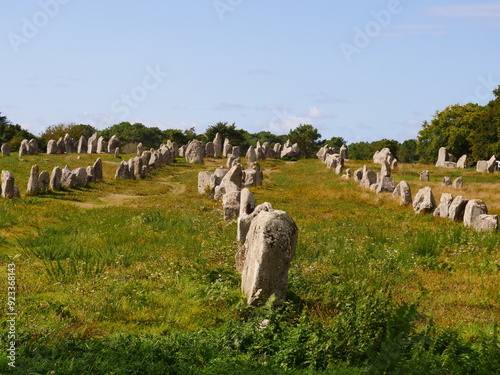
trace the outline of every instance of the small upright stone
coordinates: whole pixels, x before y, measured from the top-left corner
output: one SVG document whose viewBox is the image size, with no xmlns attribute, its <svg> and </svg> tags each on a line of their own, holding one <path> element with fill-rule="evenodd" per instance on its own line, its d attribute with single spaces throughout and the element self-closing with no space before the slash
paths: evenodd
<svg viewBox="0 0 500 375">
<path fill-rule="evenodd" d="M 412 204 L 412 197 L 411 190 L 409 184 L 405 181 L 401 181 L 396 187 L 393 192 L 393 197 L 398 198 L 396 197 L 400 197 L 400 205 L 407 205 Z"/>
<path fill-rule="evenodd" d="M 74 188 L 76 185 L 76 175 L 72 173 L 71 169 L 67 164 L 64 169 L 62 171 L 62 176 L 61 180 L 62 182 L 62 186 L 66 188 Z"/>
<path fill-rule="evenodd" d="M 455 189 L 457 189 L 462 188 L 463 186 L 463 178 L 461 177 L 456 178 L 453 182 L 452 185 Z"/>
<path fill-rule="evenodd" d="M 88 141 L 87 139 L 83 134 L 79 139 L 77 147 L 77 153 L 80 154 L 87 153 L 88 145 Z"/>
<path fill-rule="evenodd" d="M 383 161 L 381 164 L 381 169 L 380 176 L 381 178 L 386 177 L 391 177 L 391 168 L 390 164 L 386 161 Z"/>
<path fill-rule="evenodd" d="M 49 187 L 50 177 L 48 172 L 47 171 L 43 171 L 39 174 L 38 179 L 38 191 L 42 193 L 46 193 L 48 191 Z"/>
<path fill-rule="evenodd" d="M 452 184 L 450 177 L 446 176 L 444 178 L 443 176 L 442 185 L 448 186 Z"/>
<path fill-rule="evenodd" d="M 60 167 L 54 167 L 51 174 L 49 184 L 49 189 L 53 191 L 57 191 L 61 190 L 62 186 L 62 171 Z"/>
<path fill-rule="evenodd" d="M 27 140 L 23 140 L 20 145 L 19 150 L 19 157 L 26 156 L 24 155 L 29 155 L 29 149 L 28 142 Z"/>
<path fill-rule="evenodd" d="M 428 213 L 432 213 L 436 207 L 436 203 L 430 187 L 424 187 L 418 191 L 415 197 L 413 202 L 413 206 L 415 213 L 419 213 L 421 214 Z"/>
<path fill-rule="evenodd" d="M 420 180 L 423 181 L 429 181 L 429 171 L 427 170 L 425 170 L 420 173 Z"/>
<path fill-rule="evenodd" d="M 10 156 L 10 155 L 12 148 L 9 143 L 6 143 L 2 145 L 1 148 L 2 155 L 7 157 Z"/>
<path fill-rule="evenodd" d="M 114 154 L 116 153 L 116 149 L 118 149 L 118 156 L 119 154 L 120 142 L 119 138 L 115 135 L 113 135 L 110 139 L 108 143 L 108 153 L 110 154 Z"/>
<path fill-rule="evenodd" d="M 102 182 L 103 178 L 103 173 L 102 162 L 101 158 L 98 158 L 93 165 L 94 175 L 93 179 L 94 179 L 95 182 Z"/>
<path fill-rule="evenodd" d="M 457 162 L 457 168 L 462 168 L 462 169 L 466 167 L 467 159 L 467 154 L 465 154 L 459 158 Z"/>
<path fill-rule="evenodd" d="M 250 146 L 246 154 L 247 163 L 249 164 L 255 162 L 256 162 L 257 158 L 256 152 L 254 147 L 252 146 Z"/>
<path fill-rule="evenodd" d="M 58 150 L 57 141 L 53 140 L 49 140 L 47 144 L 47 154 L 57 154 L 58 152 Z"/>
<path fill-rule="evenodd" d="M 448 193 L 443 193 L 440 199 L 440 203 L 433 213 L 434 216 L 444 217 L 445 218 L 449 217 L 449 209 L 453 199 L 452 195 Z"/>
<path fill-rule="evenodd" d="M 217 133 L 213 141 L 214 147 L 214 157 L 219 158 L 222 156 L 222 142 L 221 137 L 219 133 Z"/>
<path fill-rule="evenodd" d="M 36 194 L 38 191 L 39 184 L 38 183 L 39 171 L 39 167 L 38 165 L 34 165 L 31 169 L 26 192 L 29 194 Z"/>
<path fill-rule="evenodd" d="M 339 153 L 341 158 L 345 160 L 349 159 L 348 158 L 348 150 L 346 146 L 346 145 L 343 144 L 340 149 Z"/>
<path fill-rule="evenodd" d="M 463 221 L 463 220 L 464 215 L 466 204 L 467 206 L 468 200 L 461 196 L 456 196 L 453 200 L 450 205 L 448 211 L 448 216 L 451 220 L 456 221 Z"/>
<path fill-rule="evenodd" d="M 185 153 L 185 157 L 187 162 L 193 164 L 193 163 L 202 164 L 204 163 L 205 147 L 204 143 L 198 140 L 193 140 L 189 145 L 186 150 Z"/>
<path fill-rule="evenodd" d="M 386 192 L 387 193 L 392 193 L 395 189 L 395 183 L 393 179 L 389 177 L 382 177 L 378 184 L 377 185 L 376 192 L 377 194 Z"/>
<path fill-rule="evenodd" d="M 15 197 L 15 193 L 14 189 L 15 183 L 13 174 L 9 171 L 5 170 L 2 170 L 1 175 L 1 195 L 2 197 L 7 199 L 11 199 Z"/>
<path fill-rule="evenodd" d="M 98 140 L 98 135 L 99 134 L 95 133 L 88 139 L 88 143 L 87 152 L 88 154 L 95 153 L 97 152 Z"/>
<path fill-rule="evenodd" d="M 497 160 L 495 156 L 493 155 L 487 162 L 487 172 L 490 173 L 494 173 L 497 168 Z"/>
<path fill-rule="evenodd" d="M 211 141 L 209 141 L 205 146 L 205 153 L 207 157 L 214 157 L 215 155 L 214 143 Z"/>
<path fill-rule="evenodd" d="M 102 153 L 106 153 L 106 141 L 105 141 L 103 136 L 100 136 L 97 142 L 97 152 L 98 154 Z"/>
<path fill-rule="evenodd" d="M 115 175 L 115 179 L 121 178 L 126 179 L 130 179 L 131 177 L 131 175 L 129 169 L 129 164 L 125 161 L 122 160 L 117 169 Z"/>
<path fill-rule="evenodd" d="M 479 215 L 488 214 L 488 210 L 486 205 L 483 200 L 475 199 L 471 199 L 467 204 L 465 208 L 464 217 L 464 226 L 466 227 L 470 226 L 474 227 L 474 223 Z"/>
<path fill-rule="evenodd" d="M 142 143 L 139 143 L 137 146 L 137 156 L 141 157 L 144 151 L 144 148 Z"/>
</svg>

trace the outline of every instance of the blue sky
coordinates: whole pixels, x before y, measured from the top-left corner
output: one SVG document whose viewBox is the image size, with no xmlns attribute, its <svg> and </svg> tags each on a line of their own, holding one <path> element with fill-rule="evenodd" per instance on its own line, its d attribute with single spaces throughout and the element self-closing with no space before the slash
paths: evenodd
<svg viewBox="0 0 500 375">
<path fill-rule="evenodd" d="M 313 124 L 325 138 L 341 135 L 350 143 L 388 138 L 401 141 L 415 137 L 424 120 L 430 120 L 435 112 L 455 103 L 475 102 L 485 105 L 492 97 L 491 90 L 500 84 L 500 1 L 394 0 L 373 1 L 293 0 L 194 0 L 188 1 L 30 0 L 16 1 L 0 0 L 2 8 L 0 15 L 0 113 L 38 135 L 48 126 L 64 122 L 87 123 L 101 129 L 121 121 L 140 122 L 148 126 L 185 129 L 193 127 L 199 132 L 222 120 L 252 132 L 267 130 L 283 135 L 301 123 Z"/>
</svg>

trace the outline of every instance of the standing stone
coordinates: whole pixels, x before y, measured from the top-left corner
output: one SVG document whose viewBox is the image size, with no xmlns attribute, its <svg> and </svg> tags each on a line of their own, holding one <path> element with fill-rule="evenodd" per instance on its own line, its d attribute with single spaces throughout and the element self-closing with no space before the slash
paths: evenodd
<svg viewBox="0 0 500 375">
<path fill-rule="evenodd" d="M 376 192 L 377 194 L 386 192 L 388 193 L 392 193 L 395 189 L 395 183 L 393 179 L 389 177 L 382 177 L 380 181 L 379 181 L 377 185 Z"/>
<path fill-rule="evenodd" d="M 262 211 L 252 220 L 245 243 L 245 260 L 242 275 L 242 291 L 247 295 L 247 304 L 252 305 L 264 303 L 274 294 L 276 298 L 275 304 L 280 304 L 286 296 L 289 266 L 295 254 L 298 234 L 298 229 L 292 218 L 284 211 L 274 210 L 270 212 Z"/>
<path fill-rule="evenodd" d="M 429 181 L 429 171 L 427 170 L 425 170 L 420 173 L 420 180 L 423 181 Z"/>
<path fill-rule="evenodd" d="M 198 174 L 198 193 L 200 194 L 204 194 L 208 193 L 212 196 L 213 191 L 212 191 L 214 187 L 211 186 L 212 175 L 213 174 L 208 171 L 200 171 Z"/>
<path fill-rule="evenodd" d="M 381 170 L 380 175 L 382 178 L 385 177 L 391 177 L 391 167 L 389 163 L 387 161 L 383 161 L 381 164 Z"/>
<path fill-rule="evenodd" d="M 464 217 L 464 226 L 467 227 L 469 226 L 474 227 L 474 223 L 479 215 L 488 214 L 487 206 L 482 200 L 476 199 L 471 199 L 467 204 L 465 208 Z"/>
<path fill-rule="evenodd" d="M 436 207 L 436 203 L 430 187 L 424 187 L 418 191 L 415 197 L 413 202 L 413 206 L 415 213 L 422 213 L 420 214 L 428 213 L 432 213 Z"/>
<path fill-rule="evenodd" d="M 36 139 L 31 139 L 28 143 L 28 151 L 29 155 L 37 155 L 38 153 L 38 143 Z"/>
<path fill-rule="evenodd" d="M 141 179 L 145 177 L 144 171 L 143 168 L 143 159 L 137 156 L 134 159 L 134 165 L 133 174 L 135 179 Z"/>
<path fill-rule="evenodd" d="M 19 157 L 21 157 L 29 154 L 29 149 L 28 142 L 27 140 L 23 140 L 20 145 L 19 152 Z"/>
<path fill-rule="evenodd" d="M 106 151 L 106 141 L 105 141 L 103 136 L 100 136 L 97 142 L 97 152 L 98 154 L 107 152 Z"/>
<path fill-rule="evenodd" d="M 462 188 L 463 186 L 463 178 L 461 177 L 456 178 L 453 182 L 452 185 L 455 189 Z"/>
<path fill-rule="evenodd" d="M 439 150 L 438 155 L 438 159 L 436 163 L 436 167 L 445 167 L 445 162 L 449 161 L 447 149 L 445 147 L 441 147 Z"/>
<path fill-rule="evenodd" d="M 349 159 L 348 158 L 348 150 L 346 146 L 344 145 L 342 145 L 339 152 L 341 158 L 345 160 Z M 388 177 L 390 177 L 389 175 Z"/>
<path fill-rule="evenodd" d="M 465 155 L 461 156 L 457 162 L 457 168 L 465 168 L 466 166 L 467 158 L 467 154 L 463 154 Z"/>
<path fill-rule="evenodd" d="M 88 179 L 87 178 L 87 172 L 86 168 L 80 167 L 72 171 L 72 174 L 75 175 L 75 186 L 87 186 Z"/>
<path fill-rule="evenodd" d="M 484 231 L 494 231 L 498 229 L 498 215 L 496 215 L 480 214 L 476 219 L 473 224 L 473 228 L 477 231 L 481 232 Z"/>
<path fill-rule="evenodd" d="M 116 158 L 120 158 L 120 149 L 118 146 L 116 149 L 115 147 L 114 156 Z"/>
<path fill-rule="evenodd" d="M 230 168 L 237 164 L 241 162 L 240 158 L 235 156 L 231 154 L 228 154 L 227 156 L 227 160 L 226 165 L 229 169 Z"/>
<path fill-rule="evenodd" d="M 232 149 L 231 153 L 234 157 L 239 158 L 241 157 L 241 153 L 240 148 L 239 146 L 233 146 Z"/>
<path fill-rule="evenodd" d="M 373 156 L 373 162 L 377 164 L 381 164 L 385 161 L 386 161 L 390 164 L 391 164 L 394 158 L 389 148 L 383 148 L 381 151 L 377 151 Z"/>
<path fill-rule="evenodd" d="M 117 169 L 115 175 L 115 179 L 120 178 L 126 179 L 130 179 L 131 177 L 130 171 L 129 170 L 129 166 L 127 162 L 122 160 Z"/>
<path fill-rule="evenodd" d="M 9 143 L 6 143 L 2 145 L 1 148 L 2 155 L 7 157 L 10 156 L 10 155 L 12 148 Z"/>
<path fill-rule="evenodd" d="M 87 182 L 90 183 L 96 182 L 95 179 L 95 172 L 93 166 L 89 166 L 86 168 L 87 176 Z"/>
<path fill-rule="evenodd" d="M 254 187 L 262 185 L 263 175 L 263 174 L 258 163 L 254 163 L 252 166 L 244 171 L 244 181 L 243 186 L 248 187 Z"/>
<path fill-rule="evenodd" d="M 240 209 L 240 190 L 233 190 L 228 192 L 223 195 L 222 200 L 222 204 L 224 216 L 224 221 L 229 221 L 234 219 L 238 216 Z"/>
<path fill-rule="evenodd" d="M 433 215 L 445 218 L 449 217 L 449 208 L 453 200 L 452 194 L 446 193 L 441 194 L 440 203 L 438 206 L 434 211 Z"/>
<path fill-rule="evenodd" d="M 88 143 L 87 152 L 89 154 L 98 152 L 97 151 L 98 134 L 94 133 L 88 140 Z"/>
<path fill-rule="evenodd" d="M 209 141 L 205 146 L 205 153 L 207 157 L 213 157 L 215 156 L 214 143 L 211 141 Z"/>
<path fill-rule="evenodd" d="M 39 167 L 38 165 L 34 165 L 31 169 L 26 192 L 29 194 L 35 194 L 38 192 L 38 188 L 39 184 L 38 183 L 39 171 Z"/>
<path fill-rule="evenodd" d="M 66 133 L 63 139 L 64 144 L 66 152 L 67 153 L 72 153 L 74 152 L 73 147 L 74 142 L 71 136 L 67 133 Z"/>
<path fill-rule="evenodd" d="M 239 164 L 232 167 L 224 176 L 221 181 L 220 185 L 215 188 L 214 199 L 218 200 L 222 199 L 223 195 L 224 195 L 232 191 L 239 191 L 242 189 L 243 181 L 243 171 L 242 166 Z"/>
<path fill-rule="evenodd" d="M 487 165 L 487 172 L 490 173 L 494 173 L 497 168 L 497 161 L 495 156 L 493 156 L 488 160 Z"/>
<path fill-rule="evenodd" d="M 193 164 L 193 163 L 202 164 L 204 163 L 205 146 L 204 143 L 198 140 L 193 140 L 189 145 L 185 152 L 185 157 L 187 162 Z"/>
<path fill-rule="evenodd" d="M 116 150 L 117 148 L 118 150 L 118 156 L 119 154 L 120 142 L 119 138 L 115 135 L 113 135 L 110 139 L 108 143 L 108 153 L 111 154 L 115 154 Z"/>
<path fill-rule="evenodd" d="M 344 167 L 343 167 L 342 163 L 338 163 L 335 169 L 335 173 L 338 175 L 341 175 L 343 172 Z"/>
<path fill-rule="evenodd" d="M 170 139 L 167 143 L 167 147 L 172 151 L 172 158 L 174 159 L 180 156 L 179 147 L 177 143 L 175 142 L 171 142 Z"/>
<path fill-rule="evenodd" d="M 447 186 L 452 184 L 451 179 L 450 177 L 446 176 L 444 178 L 443 176 L 442 185 L 443 185 Z"/>
<path fill-rule="evenodd" d="M 15 183 L 13 174 L 9 171 L 5 170 L 2 170 L 1 175 L 1 195 L 2 197 L 7 199 L 11 199 L 15 197 L 15 193 L 14 189 Z"/>
<path fill-rule="evenodd" d="M 222 142 L 221 137 L 219 133 L 217 133 L 213 141 L 214 145 L 214 157 L 219 158 L 222 156 Z"/>
<path fill-rule="evenodd" d="M 231 154 L 233 145 L 232 147 L 231 143 L 230 145 L 230 140 L 227 138 L 225 138 L 223 146 L 222 153 L 223 157 L 227 157 L 228 154 Z"/>
<path fill-rule="evenodd" d="M 151 158 L 152 154 L 154 151 L 154 149 L 149 150 L 151 151 L 147 151 L 143 152 L 142 156 L 141 157 L 143 166 L 144 165 L 148 165 Z"/>
<path fill-rule="evenodd" d="M 58 152 L 56 153 L 60 154 L 64 154 L 66 153 L 66 149 L 64 140 L 61 136 L 57 141 L 57 146 Z"/>
<path fill-rule="evenodd" d="M 79 139 L 77 147 L 77 153 L 80 154 L 87 153 L 88 145 L 88 141 L 87 139 L 83 134 Z"/>
<path fill-rule="evenodd" d="M 377 174 L 372 170 L 365 170 L 362 177 L 361 181 L 361 185 L 367 188 L 370 188 L 370 186 L 377 183 Z"/>
<path fill-rule="evenodd" d="M 398 163 L 397 159 L 394 159 L 391 164 L 391 168 L 392 170 L 397 169 L 398 165 Z"/>
<path fill-rule="evenodd" d="M 476 167 L 476 171 L 479 172 L 486 172 L 488 169 L 488 161 L 480 160 L 481 161 L 477 161 Z"/>
<path fill-rule="evenodd" d="M 71 169 L 67 164 L 62 171 L 62 175 L 61 179 L 62 183 L 62 186 L 66 188 L 74 188 L 76 185 L 76 175 L 72 173 Z"/>
<path fill-rule="evenodd" d="M 142 143 L 139 143 L 137 146 L 137 156 L 141 157 L 144 151 L 144 148 Z"/>
<path fill-rule="evenodd" d="M 98 158 L 93 165 L 94 175 L 93 179 L 94 179 L 95 182 L 102 182 L 103 180 L 103 173 L 102 162 L 101 158 Z"/>
<path fill-rule="evenodd" d="M 53 191 L 57 191 L 61 190 L 62 186 L 62 171 L 60 167 L 54 167 L 51 174 L 49 184 L 49 189 Z"/>
<path fill-rule="evenodd" d="M 448 211 L 448 216 L 451 220 L 456 221 L 463 221 L 463 220 L 464 215 L 466 204 L 467 206 L 468 200 L 461 196 L 456 196 L 453 200 L 450 205 Z"/>
<path fill-rule="evenodd" d="M 50 177 L 48 172 L 47 171 L 43 171 L 39 174 L 38 179 L 38 191 L 44 193 L 45 193 L 48 191 L 49 187 Z"/>
<path fill-rule="evenodd" d="M 247 163 L 249 164 L 257 161 L 257 157 L 255 149 L 253 146 L 250 146 L 246 154 Z"/>
<path fill-rule="evenodd" d="M 58 149 L 57 142 L 54 140 L 49 140 L 47 144 L 47 154 L 56 154 L 58 153 Z"/>
<path fill-rule="evenodd" d="M 412 197 L 411 190 L 409 184 L 405 181 L 401 181 L 396 187 L 393 192 L 393 197 L 400 197 L 400 205 L 407 205 L 412 204 Z"/>
<path fill-rule="evenodd" d="M 282 147 L 283 146 L 279 143 L 276 143 L 273 148 L 274 154 L 275 154 L 275 158 L 279 158 L 281 153 Z"/>
<path fill-rule="evenodd" d="M 360 169 L 358 169 L 354 172 L 353 179 L 355 181 L 361 181 L 363 176 L 363 171 L 360 167 Z"/>
</svg>

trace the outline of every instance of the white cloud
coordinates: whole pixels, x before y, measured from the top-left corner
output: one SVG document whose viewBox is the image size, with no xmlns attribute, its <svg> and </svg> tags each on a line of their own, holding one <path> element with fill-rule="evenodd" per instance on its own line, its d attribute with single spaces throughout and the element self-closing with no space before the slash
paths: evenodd
<svg viewBox="0 0 500 375">
<path fill-rule="evenodd" d="M 269 130 L 275 134 L 287 134 L 290 130 L 294 129 L 301 124 L 311 124 L 311 118 L 307 117 L 293 116 L 281 118 L 276 118 L 269 123 Z"/>
<path fill-rule="evenodd" d="M 309 106 L 309 108 L 308 117 L 315 118 L 329 118 L 334 117 L 326 111 L 314 106 Z"/>
<path fill-rule="evenodd" d="M 465 18 L 496 19 L 500 20 L 500 1 L 476 4 L 453 5 L 449 6 L 434 6 L 426 8 L 426 13 L 434 17 L 457 18 Z"/>
</svg>

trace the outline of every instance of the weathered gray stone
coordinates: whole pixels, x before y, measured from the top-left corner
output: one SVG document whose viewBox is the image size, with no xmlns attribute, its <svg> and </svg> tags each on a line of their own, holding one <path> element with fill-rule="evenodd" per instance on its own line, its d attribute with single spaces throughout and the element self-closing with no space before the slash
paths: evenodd
<svg viewBox="0 0 500 375">
<path fill-rule="evenodd" d="M 148 165 L 152 156 L 152 154 L 154 151 L 154 149 L 152 149 L 148 151 L 144 151 L 141 157 L 140 157 L 142 160 L 142 165 Z"/>
<path fill-rule="evenodd" d="M 61 190 L 62 186 L 62 171 L 60 167 L 54 167 L 51 174 L 49 182 L 49 189 L 53 191 L 57 191 Z"/>
<path fill-rule="evenodd" d="M 488 160 L 487 165 L 487 172 L 490 173 L 494 173 L 497 168 L 497 161 L 495 156 L 493 156 Z"/>
<path fill-rule="evenodd" d="M 47 171 L 43 171 L 39 174 L 38 179 L 38 192 L 45 193 L 48 191 L 50 179 L 49 173 Z"/>
<path fill-rule="evenodd" d="M 429 171 L 427 170 L 425 170 L 420 173 L 420 180 L 423 181 L 429 181 Z"/>
<path fill-rule="evenodd" d="M 102 136 L 98 138 L 97 145 L 97 152 L 98 154 L 102 153 L 106 153 L 107 143 L 104 139 L 104 137 Z"/>
<path fill-rule="evenodd" d="M 36 139 L 30 139 L 28 143 L 28 151 L 29 155 L 37 155 L 38 153 L 38 143 Z"/>
<path fill-rule="evenodd" d="M 223 157 L 227 157 L 228 154 L 231 154 L 233 145 L 232 147 L 231 143 L 230 145 L 230 140 L 227 138 L 225 138 L 222 150 L 222 155 Z"/>
<path fill-rule="evenodd" d="M 453 182 L 452 185 L 455 189 L 462 188 L 463 186 L 463 178 L 461 177 L 456 178 Z"/>
<path fill-rule="evenodd" d="M 83 135 L 79 137 L 77 148 L 77 153 L 80 154 L 87 153 L 88 147 L 88 142 L 87 138 Z"/>
<path fill-rule="evenodd" d="M 377 150 L 373 156 L 373 162 L 377 164 L 381 164 L 385 161 L 386 161 L 390 164 L 391 164 L 394 158 L 389 148 L 383 148 L 382 150 L 378 151 Z"/>
<path fill-rule="evenodd" d="M 241 192 L 238 190 L 232 190 L 225 193 L 222 198 L 222 204 L 224 216 L 224 220 L 229 221 L 234 219 L 238 217 L 240 209 L 240 198 Z"/>
<path fill-rule="evenodd" d="M 446 161 L 443 166 L 445 168 L 457 168 L 457 163 L 449 161 Z"/>
<path fill-rule="evenodd" d="M 134 156 L 134 164 L 133 175 L 135 179 L 141 179 L 145 177 L 145 176 L 143 168 L 143 159 L 140 157 L 136 156 L 135 158 Z"/>
<path fill-rule="evenodd" d="M 233 156 L 235 155 L 229 154 L 227 156 L 227 160 L 226 165 L 228 168 L 232 168 L 235 165 L 239 163 L 241 163 L 241 159 L 238 157 Z"/>
<path fill-rule="evenodd" d="M 141 157 L 144 151 L 144 148 L 142 143 L 139 143 L 137 146 L 137 156 Z"/>
<path fill-rule="evenodd" d="M 253 146 L 250 146 L 248 150 L 247 151 L 246 155 L 247 163 L 249 163 L 249 164 L 257 161 L 257 157 L 255 149 Z"/>
<path fill-rule="evenodd" d="M 449 209 L 453 199 L 452 195 L 448 193 L 443 193 L 441 196 L 440 200 L 440 204 L 438 206 L 434 211 L 433 215 L 446 218 L 449 217 Z"/>
<path fill-rule="evenodd" d="M 95 172 L 93 166 L 88 166 L 86 169 L 87 177 L 87 181 L 88 183 L 95 182 Z"/>
<path fill-rule="evenodd" d="M 65 138 L 61 137 L 57 140 L 57 146 L 58 154 L 65 154 L 66 152 L 66 148 L 65 144 L 64 139 Z"/>
<path fill-rule="evenodd" d="M 63 139 L 64 144 L 66 152 L 67 153 L 74 153 L 75 150 L 73 149 L 74 141 L 72 137 L 67 133 L 66 133 Z"/>
<path fill-rule="evenodd" d="M 325 160 L 324 161 L 326 165 L 326 167 L 332 169 L 336 169 L 338 165 L 342 165 L 343 167 L 343 159 L 339 157 L 341 156 L 338 154 L 326 154 Z"/>
<path fill-rule="evenodd" d="M 446 176 L 444 178 L 443 176 L 442 185 L 443 185 L 447 186 L 452 184 L 451 179 L 450 177 Z"/>
<path fill-rule="evenodd" d="M 87 186 L 87 172 L 86 168 L 81 167 L 74 169 L 72 172 L 73 175 L 75 175 L 75 186 Z"/>
<path fill-rule="evenodd" d="M 479 172 L 487 172 L 488 170 L 488 161 L 480 160 L 481 161 L 477 161 L 476 167 L 476 171 Z"/>
<path fill-rule="evenodd" d="M 392 170 L 397 169 L 398 165 L 398 163 L 397 159 L 394 159 L 391 164 L 391 168 Z"/>
<path fill-rule="evenodd" d="M 115 179 L 121 178 L 126 179 L 131 179 L 132 177 L 129 168 L 129 164 L 125 161 L 121 161 L 115 173 Z"/>
<path fill-rule="evenodd" d="M 413 206 L 415 213 L 422 213 L 420 214 L 428 213 L 432 213 L 436 207 L 436 203 L 432 191 L 431 187 L 424 187 L 418 191 L 413 201 Z"/>
<path fill-rule="evenodd" d="M 2 170 L 1 175 L 1 196 L 4 198 L 9 199 L 13 199 L 15 196 L 14 185 L 15 187 L 15 182 L 13 174 L 9 171 L 5 170 Z"/>
<path fill-rule="evenodd" d="M 19 157 L 26 156 L 24 155 L 29 155 L 29 147 L 28 142 L 25 138 L 21 143 L 19 149 Z"/>
<path fill-rule="evenodd" d="M 184 157 L 185 156 L 185 152 L 188 146 L 189 145 L 182 145 L 179 149 L 179 155 L 180 157 Z"/>
<path fill-rule="evenodd" d="M 290 141 L 288 140 L 281 152 L 281 158 L 299 158 L 300 156 L 300 149 L 297 143 L 290 145 Z"/>
<path fill-rule="evenodd" d="M 58 150 L 57 141 L 53 140 L 49 140 L 47 144 L 47 154 L 57 154 L 58 152 Z"/>
<path fill-rule="evenodd" d="M 262 185 L 263 177 L 263 173 L 260 169 L 260 165 L 256 162 L 250 166 L 250 167 L 244 171 L 244 181 L 243 186 L 248 187 L 254 187 Z"/>
<path fill-rule="evenodd" d="M 239 158 L 241 157 L 241 151 L 239 146 L 233 146 L 232 149 L 231 153 L 234 157 Z"/>
<path fill-rule="evenodd" d="M 463 220 L 464 215 L 466 204 L 467 206 L 468 200 L 461 196 L 456 196 L 453 200 L 450 205 L 448 211 L 448 216 L 451 220 L 456 221 L 463 221 Z"/>
<path fill-rule="evenodd" d="M 463 154 L 465 155 L 461 156 L 457 162 L 457 168 L 464 168 L 466 167 L 467 159 L 467 154 Z"/>
<path fill-rule="evenodd" d="M 391 168 L 390 164 L 386 161 L 383 161 L 381 164 L 381 169 L 380 176 L 381 178 L 386 177 L 391 177 Z"/>
<path fill-rule="evenodd" d="M 441 147 L 438 152 L 438 159 L 436 163 L 436 167 L 445 167 L 445 162 L 449 161 L 449 156 L 446 147 Z"/>
<path fill-rule="evenodd" d="M 211 141 L 209 141 L 205 146 L 205 153 L 207 157 L 213 157 L 215 156 L 215 152 L 214 143 Z"/>
<path fill-rule="evenodd" d="M 29 194 L 36 194 L 38 191 L 39 184 L 38 183 L 39 171 L 39 167 L 38 165 L 34 165 L 31 169 L 26 192 Z"/>
<path fill-rule="evenodd" d="M 395 189 L 395 183 L 393 179 L 389 177 L 382 177 L 378 183 L 377 184 L 376 192 L 377 194 L 386 192 L 387 193 L 392 193 Z"/>
<path fill-rule="evenodd" d="M 212 173 L 211 173 L 207 171 L 200 171 L 198 174 L 198 193 L 201 194 L 207 194 L 213 195 L 213 190 L 215 187 L 211 185 L 212 177 Z"/>
<path fill-rule="evenodd" d="M 474 228 L 474 223 L 479 215 L 488 214 L 488 210 L 486 204 L 482 200 L 476 199 L 471 199 L 467 204 L 465 208 L 464 217 L 464 227 L 469 227 L 470 226 Z"/>
<path fill-rule="evenodd" d="M 355 181 L 361 181 L 363 177 L 363 171 L 360 167 L 360 169 L 358 169 L 354 172 L 353 179 Z"/>
<path fill-rule="evenodd" d="M 1 151 L 2 155 L 7 157 L 11 155 L 10 154 L 12 150 L 12 148 L 9 143 L 4 143 L 1 147 Z"/>
<path fill-rule="evenodd" d="M 234 191 L 239 191 L 242 189 L 243 181 L 243 170 L 240 164 L 234 166 L 226 173 L 221 182 L 219 186 L 216 186 L 214 194 L 214 199 L 218 200 L 222 199 L 223 195 L 229 192 Z"/>
<path fill-rule="evenodd" d="M 498 215 L 494 215 L 482 214 L 477 217 L 473 223 L 473 227 L 475 230 L 480 232 L 485 231 L 496 231 L 498 228 Z"/>
<path fill-rule="evenodd" d="M 74 188 L 76 185 L 76 175 L 72 173 L 72 172 L 68 165 L 66 165 L 62 170 L 62 186 L 65 188 Z"/>
<path fill-rule="evenodd" d="M 222 144 L 221 135 L 218 133 L 217 133 L 213 141 L 214 145 L 214 157 L 220 158 L 222 155 Z"/>
<path fill-rule="evenodd" d="M 377 173 L 372 170 L 365 170 L 362 177 L 361 181 L 361 185 L 367 188 L 370 188 L 370 186 L 377 183 Z"/>
<path fill-rule="evenodd" d="M 345 160 L 349 159 L 348 158 L 348 147 L 347 149 L 346 145 L 342 145 L 339 152 L 341 158 Z"/>
<path fill-rule="evenodd" d="M 275 156 L 273 157 L 278 158 L 279 158 L 281 154 L 282 146 L 280 143 L 276 143 L 273 148 L 273 149 Z"/>
<path fill-rule="evenodd" d="M 113 135 L 110 139 L 108 143 L 108 153 L 111 154 L 115 154 L 116 150 L 117 148 L 118 150 L 118 156 L 119 154 L 119 150 L 121 143 L 119 139 L 116 135 Z"/>
<path fill-rule="evenodd" d="M 99 134 L 95 133 L 88 139 L 87 147 L 87 153 L 91 154 L 92 153 L 97 153 L 98 139 L 98 135 Z"/>
<path fill-rule="evenodd" d="M 116 147 L 114 153 L 114 157 L 116 158 L 120 158 L 120 148 L 118 147 Z"/>
<path fill-rule="evenodd" d="M 284 211 L 274 210 L 270 212 L 262 211 L 252 220 L 245 242 L 245 259 L 242 274 L 242 291 L 247 295 L 247 304 L 252 305 L 266 302 L 273 294 L 276 298 L 275 304 L 280 304 L 286 296 L 289 266 L 295 254 L 298 234 L 298 229 L 292 218 Z"/>
<path fill-rule="evenodd" d="M 193 163 L 202 164 L 204 163 L 205 147 L 204 143 L 200 141 L 196 140 L 193 140 L 188 146 L 185 152 L 185 157 L 187 162 L 193 164 Z"/>
<path fill-rule="evenodd" d="M 97 182 L 102 182 L 103 180 L 103 173 L 102 162 L 101 158 L 99 158 L 94 162 L 93 166 L 94 172 L 94 181 Z"/>
<path fill-rule="evenodd" d="M 338 175 L 341 175 L 343 172 L 344 166 L 343 168 L 343 163 L 338 163 L 335 169 L 335 173 Z"/>
</svg>

